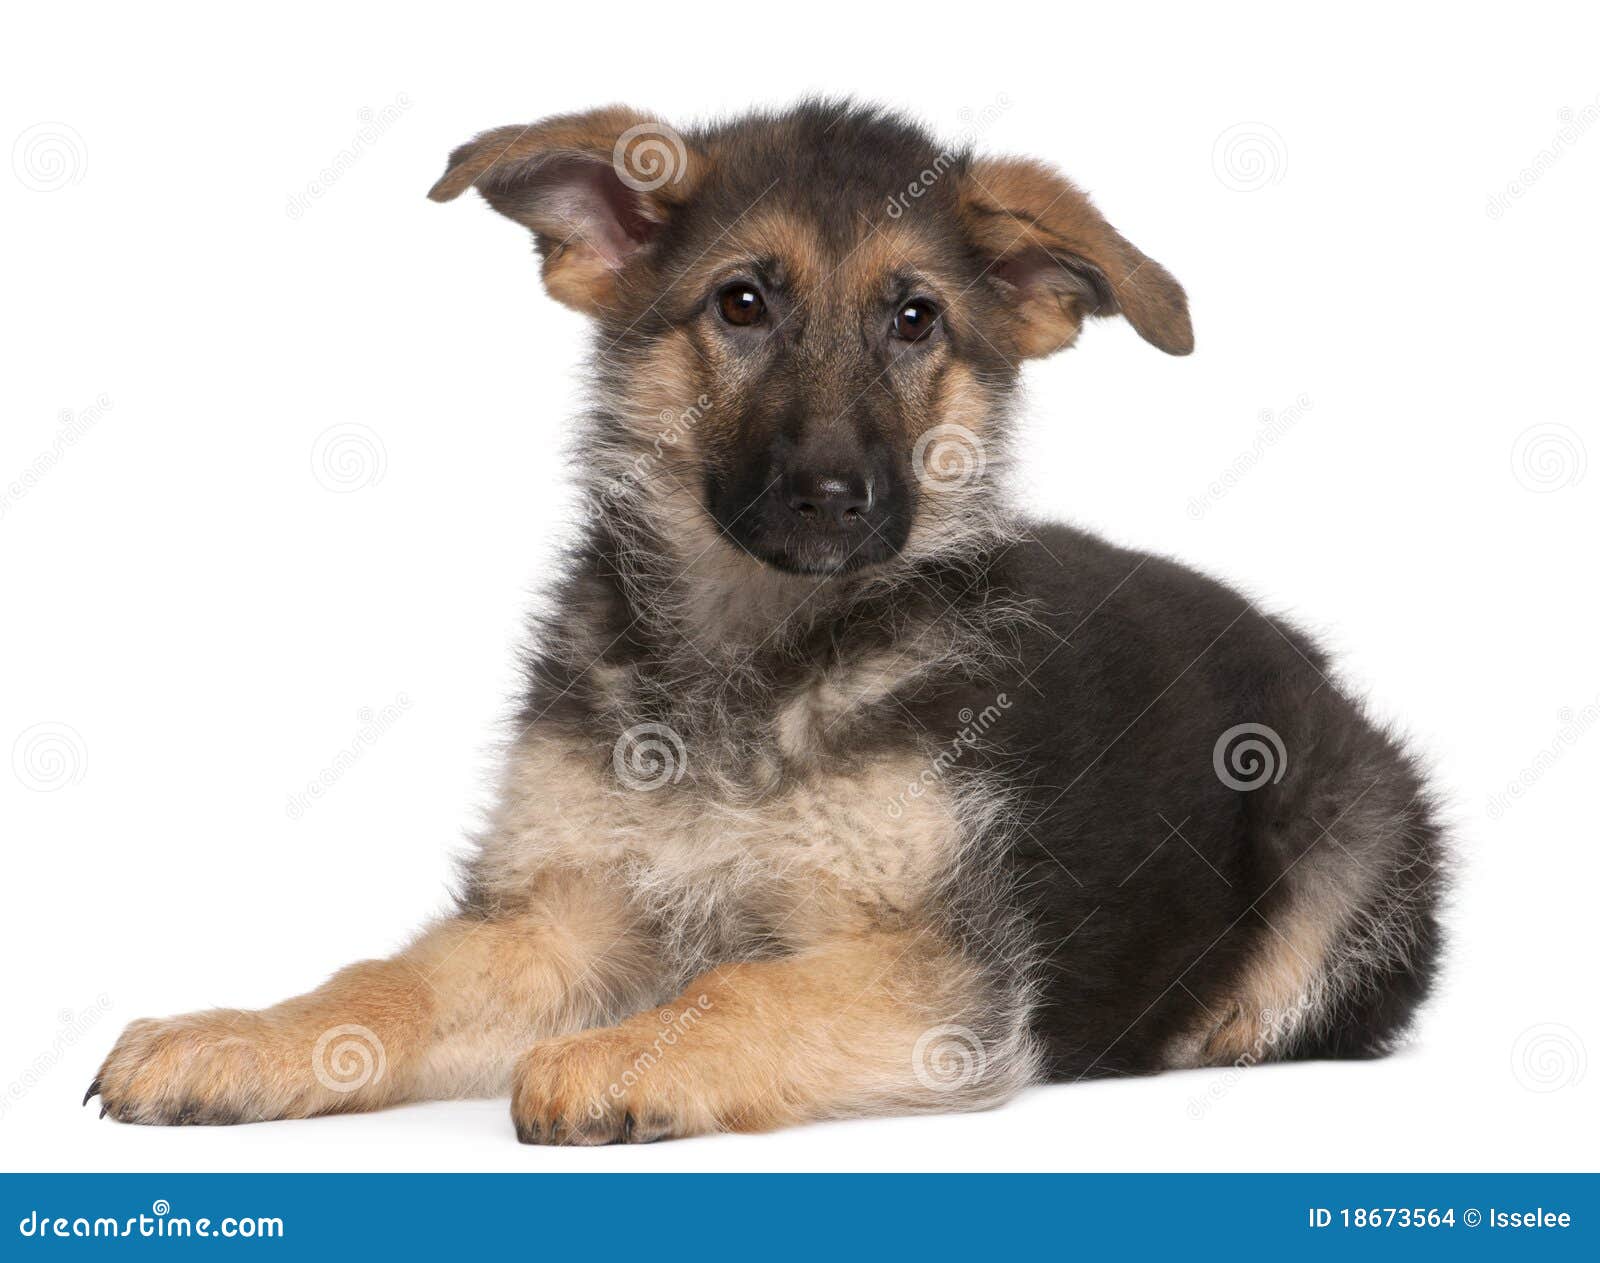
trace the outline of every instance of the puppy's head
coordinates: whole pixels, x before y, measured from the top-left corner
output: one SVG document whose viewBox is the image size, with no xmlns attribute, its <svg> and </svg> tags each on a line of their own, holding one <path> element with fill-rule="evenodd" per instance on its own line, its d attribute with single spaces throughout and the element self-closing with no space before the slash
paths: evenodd
<svg viewBox="0 0 1600 1263">
<path fill-rule="evenodd" d="M 678 539 L 712 535 L 766 565 L 793 572 L 836 574 L 954 546 L 989 507 L 987 469 L 1003 443 L 1002 422 L 1021 361 L 1070 346 L 1087 316 L 1122 315 L 1158 349 L 1181 356 L 1193 347 L 1184 293 L 1173 277 L 1118 234 L 1071 183 L 1044 165 L 944 148 L 918 127 L 882 111 L 814 102 L 789 111 L 679 133 L 649 115 L 618 107 L 490 131 L 456 150 L 430 197 L 444 202 L 475 186 L 495 209 L 533 230 L 549 293 L 597 321 L 600 430 L 590 450 L 600 474 L 594 492 L 618 516 Z"/>
</svg>

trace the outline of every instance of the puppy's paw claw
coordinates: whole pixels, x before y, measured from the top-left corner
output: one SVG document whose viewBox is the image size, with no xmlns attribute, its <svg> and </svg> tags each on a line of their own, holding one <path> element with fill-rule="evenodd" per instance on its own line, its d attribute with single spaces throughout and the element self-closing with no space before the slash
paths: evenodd
<svg viewBox="0 0 1600 1263">
<path fill-rule="evenodd" d="M 284 1117 L 295 1103 L 286 1099 L 271 1109 L 269 1084 L 280 1081 L 275 1058 L 259 1037 L 253 1039 L 240 1015 L 219 1013 L 132 1023 L 115 1043 L 84 1099 L 100 1095 L 102 1119 L 109 1114 L 120 1122 L 162 1125 L 239 1122 L 266 1117 Z"/>
<path fill-rule="evenodd" d="M 708 1129 L 691 1127 L 663 1094 L 666 1084 L 636 1070 L 632 1046 L 611 1033 L 589 1032 L 537 1044 L 519 1062 L 513 1081 L 512 1115 L 518 1141 L 525 1144 L 567 1145 L 640 1144 Z"/>
</svg>

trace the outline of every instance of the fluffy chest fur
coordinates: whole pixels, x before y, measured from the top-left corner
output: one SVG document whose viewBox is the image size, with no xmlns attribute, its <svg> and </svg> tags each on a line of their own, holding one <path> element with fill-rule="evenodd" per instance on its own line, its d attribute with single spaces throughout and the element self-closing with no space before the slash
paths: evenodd
<svg viewBox="0 0 1600 1263">
<path fill-rule="evenodd" d="M 843 932 L 923 925 L 972 843 L 992 829 L 996 795 L 971 760 L 952 770 L 938 755 L 950 740 L 929 704 L 995 661 L 1008 629 L 1022 617 L 1013 599 L 960 600 L 977 581 L 972 573 L 937 569 L 823 585 L 812 578 L 776 575 L 733 553 L 718 563 L 738 570 L 655 575 L 640 570 L 649 554 L 606 546 L 581 556 L 538 630 L 522 733 L 510 751 L 498 809 L 469 872 L 468 906 L 515 911 L 556 873 L 582 873 L 616 892 L 681 970 L 795 950 Z M 952 723 L 965 703 L 950 701 Z"/>
<path fill-rule="evenodd" d="M 471 871 L 477 897 L 499 907 L 515 906 L 554 873 L 577 871 L 610 887 L 658 932 L 680 970 L 798 948 L 844 930 L 913 922 L 954 863 L 964 835 L 956 795 L 929 775 L 929 760 L 913 742 L 881 743 L 846 760 L 820 756 L 822 730 L 848 722 L 853 711 L 882 702 L 883 662 L 847 676 L 829 675 L 775 704 L 764 726 L 767 734 L 733 759 L 721 740 L 697 740 L 701 727 L 642 721 L 620 730 L 597 719 L 587 733 L 537 724 L 518 741 L 510 756 L 497 815 Z"/>
</svg>

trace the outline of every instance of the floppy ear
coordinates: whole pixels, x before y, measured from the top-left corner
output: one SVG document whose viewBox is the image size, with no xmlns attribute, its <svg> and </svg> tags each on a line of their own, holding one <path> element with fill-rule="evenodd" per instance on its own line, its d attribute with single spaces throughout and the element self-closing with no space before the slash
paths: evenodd
<svg viewBox="0 0 1600 1263">
<path fill-rule="evenodd" d="M 1100 215 L 1084 193 L 1046 165 L 1023 159 L 987 159 L 974 161 L 964 174 L 961 188 L 963 217 L 970 239 L 992 262 L 991 274 L 1015 292 L 1018 348 L 1024 356 L 1044 356 L 1073 343 L 1086 316 L 1123 315 L 1142 337 L 1168 354 L 1186 355 L 1194 348 L 1185 292 L 1173 276 L 1127 241 Z"/>
<path fill-rule="evenodd" d="M 536 124 L 502 127 L 482 134 L 451 153 L 447 171 L 428 193 L 430 198 L 444 203 L 475 186 L 494 209 L 532 229 L 543 261 L 543 275 L 547 291 L 560 302 L 594 315 L 615 299 L 618 274 L 642 254 L 674 208 L 685 199 L 703 164 L 676 131 L 650 116 L 615 105 L 586 113 L 552 117 Z"/>
</svg>

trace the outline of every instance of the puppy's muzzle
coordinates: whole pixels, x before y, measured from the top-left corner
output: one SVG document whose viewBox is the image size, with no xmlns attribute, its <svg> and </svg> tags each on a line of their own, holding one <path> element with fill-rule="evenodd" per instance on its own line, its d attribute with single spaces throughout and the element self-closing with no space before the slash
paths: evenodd
<svg viewBox="0 0 1600 1263">
<path fill-rule="evenodd" d="M 816 469 L 790 470 L 782 480 L 783 501 L 802 526 L 811 531 L 836 534 L 842 538 L 865 532 L 871 520 L 875 509 L 872 479 L 863 472 Z"/>
</svg>

